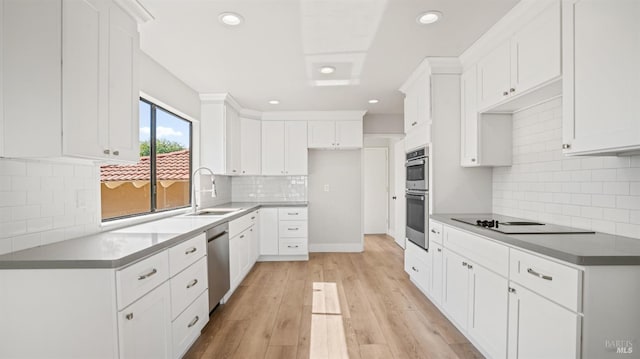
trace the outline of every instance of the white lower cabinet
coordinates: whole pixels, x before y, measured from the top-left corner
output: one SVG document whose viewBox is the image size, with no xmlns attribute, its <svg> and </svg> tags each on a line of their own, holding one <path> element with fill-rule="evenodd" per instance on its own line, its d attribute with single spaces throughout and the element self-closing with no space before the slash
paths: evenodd
<svg viewBox="0 0 640 359">
<path fill-rule="evenodd" d="M 443 296 L 443 265 L 444 255 L 442 245 L 435 243 L 430 243 L 430 250 L 432 258 L 432 265 L 431 296 L 432 300 L 437 304 L 441 304 Z"/>
<path fill-rule="evenodd" d="M 252 268 L 255 263 L 255 257 L 257 242 L 257 230 L 256 226 L 259 221 L 258 211 L 254 211 L 242 217 L 230 222 L 229 227 L 229 258 L 230 280 L 230 289 L 225 297 L 225 301 L 228 299 Z"/>
<path fill-rule="evenodd" d="M 431 258 L 428 252 L 409 241 L 407 241 L 405 251 L 405 270 L 409 275 L 410 279 L 422 290 L 428 292 L 430 291 L 431 277 Z"/>
<path fill-rule="evenodd" d="M 509 308 L 509 326 L 508 359 L 571 359 L 578 358 L 578 346 L 579 341 L 578 330 L 580 323 L 579 315 L 564 308 L 514 283 L 510 283 Z"/>
<path fill-rule="evenodd" d="M 461 256 L 451 251 L 444 249 L 444 290 L 443 307 L 450 317 L 455 322 L 464 329 L 467 327 L 468 313 L 469 306 L 468 305 L 469 291 L 468 278 L 469 275 L 466 260 Z"/>
<path fill-rule="evenodd" d="M 308 220 L 306 207 L 283 207 L 279 208 L 261 208 L 259 248 L 260 260 L 278 260 L 305 259 L 308 255 Z"/>
<path fill-rule="evenodd" d="M 208 308 L 208 295 L 205 291 L 172 323 L 173 353 L 173 358 L 181 358 L 193 342 L 199 335 L 204 326 L 207 322 L 209 317 Z"/>
<path fill-rule="evenodd" d="M 159 287 L 144 296 L 118 314 L 118 325 L 121 359 L 152 358 L 172 358 L 171 345 L 172 341 L 171 322 L 171 300 L 169 283 L 166 282 Z"/>
</svg>

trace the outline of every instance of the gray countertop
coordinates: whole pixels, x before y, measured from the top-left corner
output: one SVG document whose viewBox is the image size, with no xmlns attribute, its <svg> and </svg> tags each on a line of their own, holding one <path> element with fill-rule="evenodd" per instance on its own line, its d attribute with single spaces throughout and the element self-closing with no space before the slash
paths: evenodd
<svg viewBox="0 0 640 359">
<path fill-rule="evenodd" d="M 511 220 L 513 218 L 494 214 L 435 214 L 430 216 L 435 221 L 501 242 L 574 264 L 586 266 L 597 265 L 640 265 L 640 239 L 611 235 L 597 232 L 592 234 L 529 234 L 507 235 L 488 229 L 455 221 L 451 218 L 463 217 L 496 218 L 502 222 L 504 218 Z"/>
<path fill-rule="evenodd" d="M 177 244 L 207 230 L 217 225 L 233 220 L 262 207 L 306 207 L 308 202 L 231 202 L 210 208 L 240 208 L 241 210 L 222 216 L 212 216 L 206 215 L 200 216 L 180 215 L 138 224 L 112 231 L 104 232 L 11 253 L 0 256 L 0 269 L 60 269 L 83 268 L 116 268 L 125 266 Z"/>
</svg>

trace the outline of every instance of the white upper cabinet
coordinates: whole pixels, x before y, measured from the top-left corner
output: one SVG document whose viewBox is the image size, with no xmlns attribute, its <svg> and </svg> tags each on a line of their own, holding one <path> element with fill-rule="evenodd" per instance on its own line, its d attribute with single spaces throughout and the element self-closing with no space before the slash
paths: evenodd
<svg viewBox="0 0 640 359">
<path fill-rule="evenodd" d="M 8 157 L 55 157 L 66 156 L 101 160 L 107 162 L 136 162 L 139 156 L 138 119 L 138 102 L 139 94 L 137 57 L 139 49 L 139 39 L 136 20 L 111 0 L 53 1 L 32 1 L 5 0 L 2 4 L 2 67 L 3 139 L 2 153 Z M 63 134 L 61 138 L 52 134 Z"/>
<path fill-rule="evenodd" d="M 304 121 L 264 121 L 262 124 L 262 175 L 307 175 L 307 123 Z"/>
<path fill-rule="evenodd" d="M 201 144 L 201 164 L 211 169 L 215 174 L 230 175 L 241 175 L 243 153 L 242 140 L 246 135 L 242 133 L 242 121 L 239 115 L 238 107 L 234 100 L 226 94 L 221 95 L 215 94 L 204 94 L 200 96 L 202 101 L 200 126 Z M 254 138 L 256 133 L 246 134 Z"/>
<path fill-rule="evenodd" d="M 358 120 L 350 121 L 308 121 L 308 147 L 322 149 L 349 149 L 362 148 L 363 142 L 362 121 Z"/>
<path fill-rule="evenodd" d="M 225 165 L 225 173 L 229 175 L 236 175 L 240 174 L 241 161 L 241 157 L 240 118 L 237 110 L 230 106 L 225 106 L 225 151 L 224 155 Z"/>
<path fill-rule="evenodd" d="M 640 42 L 637 37 L 640 32 L 640 2 L 631 0 L 623 1 L 589 0 L 575 1 L 563 1 L 563 64 L 565 72 L 563 79 L 563 149 L 566 154 L 621 153 L 640 150 L 640 72 L 637 67 L 640 62 Z"/>
<path fill-rule="evenodd" d="M 261 124 L 259 120 L 244 118 L 240 118 L 240 166 L 242 175 L 261 175 Z"/>
<path fill-rule="evenodd" d="M 506 39 L 501 41 L 481 59 L 477 62 L 478 100 L 478 109 L 482 111 L 495 110 L 502 112 L 511 111 L 541 101 L 557 90 L 557 86 L 547 89 L 546 85 L 556 82 L 562 74 L 561 53 L 561 36 L 560 1 L 546 1 L 538 3 L 546 6 L 541 9 L 529 9 L 535 16 L 526 20 L 525 24 L 516 30 Z M 496 107 L 515 98 L 520 98 L 520 103 L 515 107 L 505 106 Z M 521 98 L 525 93 L 531 98 Z"/>
<path fill-rule="evenodd" d="M 476 67 L 472 66 L 461 75 L 461 166 L 465 167 L 486 166 L 507 166 L 512 164 L 512 123 L 511 116 L 503 114 L 482 114 L 477 111 L 477 84 Z"/>
<path fill-rule="evenodd" d="M 404 106 L 404 129 L 405 133 L 409 133 L 414 129 L 420 127 L 421 124 L 431 122 L 431 93 L 430 72 L 426 63 L 421 64 L 400 89 L 405 95 Z"/>
</svg>

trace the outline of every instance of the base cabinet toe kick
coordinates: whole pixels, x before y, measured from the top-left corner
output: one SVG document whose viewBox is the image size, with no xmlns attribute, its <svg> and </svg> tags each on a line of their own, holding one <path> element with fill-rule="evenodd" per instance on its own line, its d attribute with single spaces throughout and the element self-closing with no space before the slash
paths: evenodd
<svg viewBox="0 0 640 359">
<path fill-rule="evenodd" d="M 181 243 L 121 268 L 109 269 L 22 269 L 0 270 L 0 358 L 108 358 L 131 359 L 145 358 L 164 359 L 181 358 L 194 342 L 209 319 L 206 237 L 204 232 Z"/>
<path fill-rule="evenodd" d="M 517 247 L 432 220 L 429 225 L 440 230 L 441 235 L 432 237 L 432 244 L 428 252 L 408 242 L 405 252 L 405 269 L 411 281 L 487 358 L 502 359 L 527 359 L 542 358 L 589 359 L 640 358 L 640 277 L 640 265 L 614 265 L 580 266 Z"/>
</svg>

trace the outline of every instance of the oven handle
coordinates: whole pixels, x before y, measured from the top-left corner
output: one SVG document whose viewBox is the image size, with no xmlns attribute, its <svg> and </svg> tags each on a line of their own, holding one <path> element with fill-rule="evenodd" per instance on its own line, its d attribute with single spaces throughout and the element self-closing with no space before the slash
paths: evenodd
<svg viewBox="0 0 640 359">
<path fill-rule="evenodd" d="M 405 198 L 419 199 L 419 200 L 423 201 L 425 200 L 425 196 L 423 195 L 419 195 L 407 193 L 405 194 Z"/>
<path fill-rule="evenodd" d="M 406 162 L 405 165 L 405 167 L 410 167 L 414 166 L 423 165 L 425 164 L 425 160 L 423 159 L 414 159 L 416 160 L 411 160 Z"/>
</svg>

